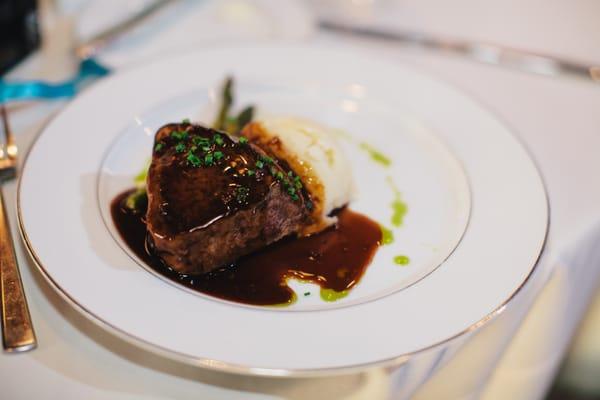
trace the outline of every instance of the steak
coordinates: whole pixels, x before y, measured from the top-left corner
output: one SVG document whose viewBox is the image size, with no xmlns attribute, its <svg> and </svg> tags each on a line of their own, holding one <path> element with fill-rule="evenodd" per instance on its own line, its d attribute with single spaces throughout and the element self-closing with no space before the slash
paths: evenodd
<svg viewBox="0 0 600 400">
<path fill-rule="evenodd" d="M 232 263 L 241 257 L 257 250 L 286 236 L 299 233 L 306 224 L 310 223 L 309 210 L 312 204 L 299 179 L 284 162 L 269 156 L 260 148 L 244 139 L 237 140 L 223 133 L 196 124 L 182 123 L 164 125 L 155 135 L 153 155 L 147 179 L 148 207 L 146 217 L 149 247 L 171 268 L 182 274 L 201 274 Z"/>
</svg>

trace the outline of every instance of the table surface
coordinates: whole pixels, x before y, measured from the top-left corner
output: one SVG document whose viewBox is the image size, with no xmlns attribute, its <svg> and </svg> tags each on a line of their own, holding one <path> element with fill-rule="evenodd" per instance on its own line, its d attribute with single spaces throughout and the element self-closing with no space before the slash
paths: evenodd
<svg viewBox="0 0 600 400">
<path fill-rule="evenodd" d="M 79 314 L 61 299 L 43 280 L 27 257 L 20 241 L 15 241 L 23 279 L 39 341 L 39 349 L 26 354 L 0 354 L 0 375 L 5 383 L 2 396 L 9 399 L 52 398 L 121 399 L 196 398 L 201 394 L 203 398 L 385 398 L 388 377 L 379 371 L 333 378 L 272 380 L 264 378 L 234 377 L 179 364 L 139 350 L 105 332 Z M 362 40 L 341 38 L 331 34 L 319 33 L 309 40 L 322 44 L 334 46 L 342 41 L 347 45 L 407 64 L 444 79 L 477 99 L 513 129 L 532 153 L 542 172 L 550 198 L 551 210 L 551 227 L 547 252 L 558 251 L 561 243 L 572 241 L 594 222 L 600 220 L 600 185 L 595 184 L 600 166 L 598 151 L 600 147 L 600 86 L 588 82 L 566 78 L 547 78 L 475 63 L 457 58 Z M 11 120 L 20 150 L 24 153 L 47 119 L 65 104 L 61 101 L 47 103 L 15 105 L 10 107 Z M 557 44 L 558 52 L 600 61 L 600 48 L 591 46 L 584 40 L 569 53 L 569 44 Z M 592 10 L 600 11 L 598 3 L 579 1 L 575 16 L 587 30 L 595 29 L 586 25 Z M 14 209 L 16 184 L 12 182 L 4 186 L 9 209 Z M 426 16 L 433 6 L 431 1 L 425 2 L 410 11 L 416 16 Z M 553 23 L 557 16 L 546 10 L 540 18 Z M 542 41 L 531 40 L 531 45 L 539 50 L 546 50 Z M 13 214 L 11 222 L 15 238 L 17 225 Z M 571 35 L 582 34 L 563 27 Z M 470 25 L 463 32 L 468 33 L 474 28 Z"/>
</svg>

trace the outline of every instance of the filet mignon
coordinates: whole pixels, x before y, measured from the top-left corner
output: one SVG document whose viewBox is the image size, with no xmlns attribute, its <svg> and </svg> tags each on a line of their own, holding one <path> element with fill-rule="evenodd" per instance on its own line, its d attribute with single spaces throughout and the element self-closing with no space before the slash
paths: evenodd
<svg viewBox="0 0 600 400">
<path fill-rule="evenodd" d="M 298 178 L 285 163 L 269 156 L 263 150 L 244 139 L 236 140 L 223 133 L 193 123 L 167 124 L 156 132 L 152 159 L 147 179 L 148 207 L 146 217 L 149 244 L 154 252 L 163 259 L 168 266 L 182 274 L 201 274 L 231 263 L 241 257 L 289 235 L 298 233 L 309 221 L 310 198 Z"/>
</svg>

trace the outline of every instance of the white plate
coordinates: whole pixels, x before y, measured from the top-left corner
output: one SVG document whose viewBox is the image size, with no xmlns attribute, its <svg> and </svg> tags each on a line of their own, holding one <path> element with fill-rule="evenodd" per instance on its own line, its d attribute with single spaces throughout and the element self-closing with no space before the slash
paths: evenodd
<svg viewBox="0 0 600 400">
<path fill-rule="evenodd" d="M 393 362 L 406 355 L 446 341 L 473 328 L 501 310 L 531 274 L 545 241 L 548 211 L 543 185 L 531 159 L 507 129 L 474 102 L 443 84 L 405 68 L 350 53 L 319 48 L 262 46 L 208 50 L 188 53 L 114 75 L 84 93 L 51 122 L 33 146 L 23 171 L 19 191 L 19 220 L 26 243 L 42 271 L 59 292 L 90 317 L 133 342 L 183 360 L 218 369 L 259 374 L 306 374 Z M 329 304 L 314 296 L 301 296 L 294 306 L 277 309 L 236 304 L 186 290 L 151 273 L 127 249 L 115 231 L 107 209 L 110 200 L 130 184 L 150 154 L 154 129 L 166 122 L 183 118 L 206 119 L 214 109 L 216 89 L 227 72 L 238 78 L 238 105 L 252 102 L 270 113 L 301 115 L 347 132 L 352 139 L 342 141 L 352 161 L 359 192 L 351 207 L 389 226 L 393 193 L 385 181 L 390 175 L 409 208 L 403 225 L 394 230 L 395 242 L 381 248 L 360 282 L 347 297 Z M 387 168 L 371 161 L 358 144 L 364 140 L 392 158 L 392 165 Z M 391 261 L 398 254 L 409 255 L 412 263 L 402 268 Z M 315 291 L 315 287 L 292 282 L 293 289 Z"/>
</svg>

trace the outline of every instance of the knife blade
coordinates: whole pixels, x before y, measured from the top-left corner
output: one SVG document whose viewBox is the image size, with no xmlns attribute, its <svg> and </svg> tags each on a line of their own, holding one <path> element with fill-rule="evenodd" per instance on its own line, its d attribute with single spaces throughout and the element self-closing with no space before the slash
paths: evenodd
<svg viewBox="0 0 600 400">
<path fill-rule="evenodd" d="M 393 31 L 370 27 L 352 25 L 344 23 L 326 20 L 321 20 L 317 23 L 321 29 L 336 33 L 386 41 L 422 48 L 448 54 L 456 55 L 483 63 L 511 68 L 530 73 L 547 76 L 557 76 L 564 75 L 581 78 L 598 83 L 600 83 L 600 66 L 591 65 L 581 62 L 554 56 L 531 52 L 493 44 L 456 39 L 444 38 L 439 36 L 413 31 Z"/>
<path fill-rule="evenodd" d="M 177 0 L 155 0 L 136 13 L 122 21 L 99 33 L 82 43 L 78 44 L 75 48 L 75 53 L 82 61 L 92 57 L 102 48 L 125 32 L 131 29 L 166 6 L 175 2 Z"/>
</svg>

